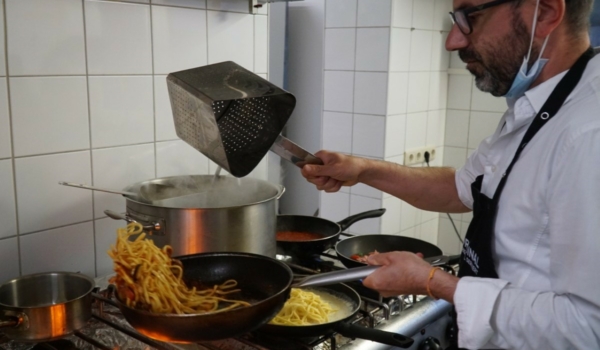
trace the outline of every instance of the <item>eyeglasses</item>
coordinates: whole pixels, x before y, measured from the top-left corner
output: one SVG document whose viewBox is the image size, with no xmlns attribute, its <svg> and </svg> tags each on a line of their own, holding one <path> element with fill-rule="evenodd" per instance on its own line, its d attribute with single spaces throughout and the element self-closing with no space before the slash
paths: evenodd
<svg viewBox="0 0 600 350">
<path fill-rule="evenodd" d="M 449 13 L 453 23 L 457 24 L 460 30 L 464 35 L 468 35 L 472 33 L 473 29 L 469 17 L 472 13 L 483 10 L 509 2 L 516 0 L 496 0 L 494 1 L 488 2 L 480 5 L 458 10 L 454 12 Z"/>
</svg>

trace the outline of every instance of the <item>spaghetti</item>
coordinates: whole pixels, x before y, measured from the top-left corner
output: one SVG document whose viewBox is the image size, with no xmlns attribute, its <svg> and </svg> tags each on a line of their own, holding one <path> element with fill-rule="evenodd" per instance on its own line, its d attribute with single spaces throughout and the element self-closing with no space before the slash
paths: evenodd
<svg viewBox="0 0 600 350">
<path fill-rule="evenodd" d="M 292 288 L 290 297 L 286 302 L 282 309 L 269 323 L 274 325 L 297 326 L 301 326 L 323 324 L 329 322 L 329 315 L 337 311 L 333 308 L 318 295 L 312 292 L 294 288 Z"/>
<path fill-rule="evenodd" d="M 172 249 L 169 245 L 161 249 L 155 246 L 152 240 L 145 238 L 142 225 L 138 223 L 129 223 L 127 227 L 118 229 L 116 245 L 111 246 L 108 255 L 113 259 L 116 276 L 110 281 L 116 285 L 119 298 L 129 307 L 158 313 L 191 314 L 230 310 L 237 307 L 251 305 L 247 302 L 238 300 L 227 299 L 227 295 L 238 292 L 237 281 L 231 279 L 207 289 L 199 290 L 195 287 L 188 288 L 182 279 L 183 273 L 181 262 L 171 258 Z M 131 236 L 140 234 L 136 239 L 130 240 Z"/>
</svg>

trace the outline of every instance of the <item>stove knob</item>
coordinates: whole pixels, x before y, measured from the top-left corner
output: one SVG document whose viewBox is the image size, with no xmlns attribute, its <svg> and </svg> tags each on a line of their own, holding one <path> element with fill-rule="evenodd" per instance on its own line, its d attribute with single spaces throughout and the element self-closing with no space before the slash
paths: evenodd
<svg viewBox="0 0 600 350">
<path fill-rule="evenodd" d="M 420 344 L 418 348 L 418 350 L 441 350 L 442 348 L 440 343 L 439 340 L 433 337 L 428 337 L 427 339 L 423 340 Z"/>
</svg>

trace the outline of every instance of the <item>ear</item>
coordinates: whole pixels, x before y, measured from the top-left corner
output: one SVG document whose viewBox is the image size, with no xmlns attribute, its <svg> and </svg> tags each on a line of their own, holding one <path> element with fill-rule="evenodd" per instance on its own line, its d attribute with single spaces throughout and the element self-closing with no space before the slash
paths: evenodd
<svg viewBox="0 0 600 350">
<path fill-rule="evenodd" d="M 540 0 L 539 5 L 538 12 L 537 27 L 534 35 L 539 38 L 544 38 L 550 34 L 562 23 L 565 16 L 565 0 Z"/>
</svg>

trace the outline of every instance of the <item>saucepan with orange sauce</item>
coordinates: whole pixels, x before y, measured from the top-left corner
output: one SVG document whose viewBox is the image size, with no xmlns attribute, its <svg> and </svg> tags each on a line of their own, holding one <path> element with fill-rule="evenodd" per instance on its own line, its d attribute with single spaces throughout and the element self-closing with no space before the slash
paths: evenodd
<svg viewBox="0 0 600 350">
<path fill-rule="evenodd" d="M 318 254 L 334 246 L 338 240 L 340 233 L 346 230 L 354 223 L 364 219 L 380 217 L 385 213 L 386 209 L 382 208 L 356 214 L 337 222 L 332 221 L 317 217 L 296 215 L 278 215 L 277 220 L 277 247 L 278 253 L 287 255 L 304 256 Z"/>
</svg>

